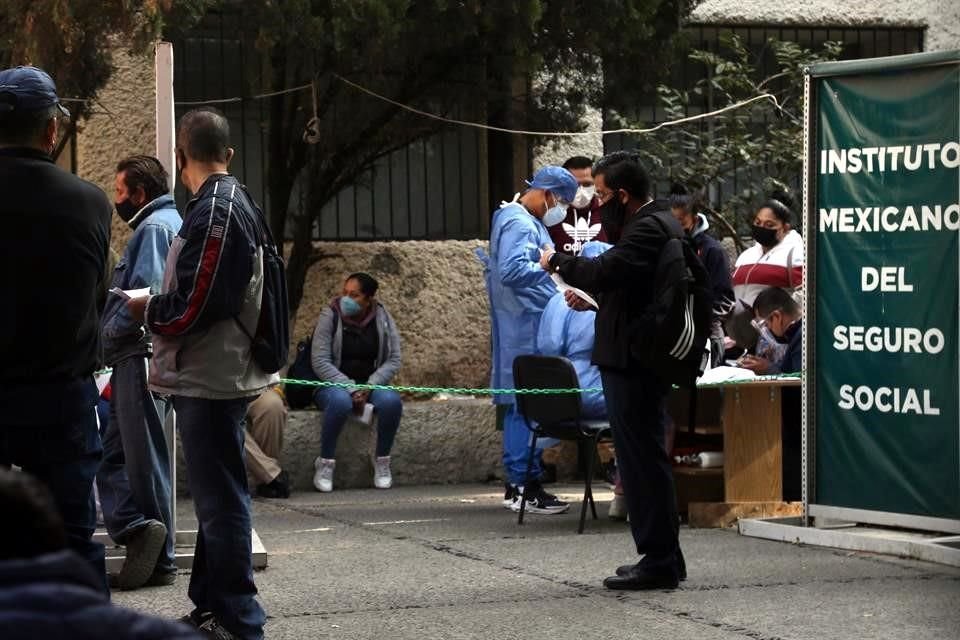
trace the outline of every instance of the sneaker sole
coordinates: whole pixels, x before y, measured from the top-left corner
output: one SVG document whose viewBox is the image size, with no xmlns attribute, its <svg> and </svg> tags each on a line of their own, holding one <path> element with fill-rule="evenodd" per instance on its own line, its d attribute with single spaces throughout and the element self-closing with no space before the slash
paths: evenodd
<svg viewBox="0 0 960 640">
<path fill-rule="evenodd" d="M 147 525 L 141 535 L 146 536 L 141 556 L 131 563 L 129 558 L 125 559 L 124 564 L 118 576 L 118 585 L 121 590 L 133 590 L 144 586 L 151 577 L 155 570 L 157 561 L 165 543 L 167 535 L 166 529 L 163 524 L 154 522 Z"/>
<path fill-rule="evenodd" d="M 569 505 L 561 507 L 552 507 L 544 508 L 527 503 L 524 510 L 527 513 L 545 515 L 554 515 L 564 513 L 569 510 Z M 519 501 L 509 507 L 515 512 L 520 512 L 520 505 Z"/>
</svg>

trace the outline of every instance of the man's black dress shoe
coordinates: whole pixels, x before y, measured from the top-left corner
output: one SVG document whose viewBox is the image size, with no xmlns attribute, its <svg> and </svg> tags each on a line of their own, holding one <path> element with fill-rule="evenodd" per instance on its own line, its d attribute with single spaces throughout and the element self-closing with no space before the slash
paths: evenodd
<svg viewBox="0 0 960 640">
<path fill-rule="evenodd" d="M 678 586 L 679 581 L 675 573 L 671 572 L 665 573 L 654 573 L 635 567 L 622 576 L 614 576 L 606 578 L 603 583 L 607 589 L 616 590 L 645 590 L 674 589 Z"/>
<path fill-rule="evenodd" d="M 687 572 L 685 563 L 685 559 L 682 552 L 678 550 L 678 560 L 677 567 L 679 579 L 681 581 L 686 581 L 687 577 Z M 639 564 L 631 564 L 627 565 L 621 565 L 616 570 L 616 575 L 621 577 L 635 569 L 639 568 Z"/>
</svg>

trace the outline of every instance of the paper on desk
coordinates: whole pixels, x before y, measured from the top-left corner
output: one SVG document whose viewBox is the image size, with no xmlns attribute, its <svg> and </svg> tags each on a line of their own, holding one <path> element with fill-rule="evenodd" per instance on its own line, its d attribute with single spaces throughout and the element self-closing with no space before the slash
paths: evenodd
<svg viewBox="0 0 960 640">
<path fill-rule="evenodd" d="M 109 292 L 127 299 L 133 299 L 146 296 L 150 294 L 150 289 L 149 287 L 138 289 L 126 290 L 122 290 L 117 287 L 113 287 Z"/>
<path fill-rule="evenodd" d="M 739 367 L 719 366 L 708 370 L 697 381 L 698 384 L 716 384 L 728 382 L 753 379 L 757 376 L 753 371 Z"/>
<path fill-rule="evenodd" d="M 600 309 L 598 303 L 587 293 L 577 288 L 571 286 L 566 283 L 559 274 L 554 273 L 550 276 L 556 285 L 558 290 L 562 293 L 568 290 L 571 291 L 580 298 L 588 303 L 596 309 Z"/>
</svg>

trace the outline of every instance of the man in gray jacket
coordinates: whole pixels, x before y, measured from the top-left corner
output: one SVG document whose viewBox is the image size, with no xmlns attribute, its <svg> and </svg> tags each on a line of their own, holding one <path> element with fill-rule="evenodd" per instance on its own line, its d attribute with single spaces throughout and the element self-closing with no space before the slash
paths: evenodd
<svg viewBox="0 0 960 640">
<path fill-rule="evenodd" d="M 163 426 L 168 409 L 166 398 L 152 395 L 147 386 L 147 358 L 152 352 L 151 338 L 141 322 L 133 320 L 126 307 L 126 297 L 115 291 L 148 288 L 153 295 L 160 293 L 169 248 L 181 225 L 182 221 L 168 188 L 168 174 L 156 158 L 144 155 L 127 158 L 118 164 L 115 184 L 117 213 L 134 231 L 115 270 L 101 321 L 101 334 L 105 362 L 113 368 L 110 417 L 102 431 L 104 457 L 97 479 L 105 523 L 112 540 L 126 547 L 125 563 L 115 582 L 122 589 L 172 584 L 175 580 L 174 541 L 171 513 L 171 479 L 169 454 Z"/>
<path fill-rule="evenodd" d="M 252 571 L 250 500 L 243 457 L 244 417 L 249 401 L 279 381 L 277 374 L 267 374 L 252 357 L 249 334 L 257 327 L 264 288 L 264 247 L 261 241 L 264 219 L 242 185 L 226 171 L 232 155 L 227 121 L 219 112 L 205 109 L 189 111 L 181 118 L 178 135 L 177 158 L 181 180 L 194 197 L 186 206 L 183 225 L 168 255 L 161 295 L 133 299 L 127 304 L 135 318 L 146 316 L 146 324 L 155 339 L 150 371 L 150 389 L 173 396 L 190 487 L 199 524 L 194 560 L 188 593 L 196 608 L 185 619 L 217 638 L 262 639 L 265 614 L 257 600 Z"/>
</svg>

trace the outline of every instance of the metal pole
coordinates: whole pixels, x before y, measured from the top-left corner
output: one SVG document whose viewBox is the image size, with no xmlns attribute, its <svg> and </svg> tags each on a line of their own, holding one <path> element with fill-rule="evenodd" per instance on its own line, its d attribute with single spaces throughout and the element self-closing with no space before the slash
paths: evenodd
<svg viewBox="0 0 960 640">
<path fill-rule="evenodd" d="M 168 187 L 171 193 L 174 189 L 175 161 L 175 125 L 173 75 L 173 45 L 168 42 L 158 42 L 155 47 L 156 109 L 156 156 L 168 174 Z"/>
</svg>

